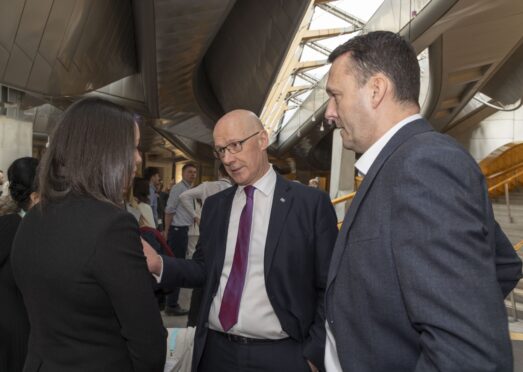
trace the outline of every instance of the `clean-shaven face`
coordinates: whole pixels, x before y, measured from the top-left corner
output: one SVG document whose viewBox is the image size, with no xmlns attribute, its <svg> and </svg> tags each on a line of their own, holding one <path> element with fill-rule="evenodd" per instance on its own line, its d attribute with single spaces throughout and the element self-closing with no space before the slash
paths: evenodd
<svg viewBox="0 0 523 372">
<path fill-rule="evenodd" d="M 329 99 L 325 115 L 326 119 L 335 124 L 337 128 L 341 129 L 340 134 L 345 148 L 352 150 L 358 153 L 363 153 L 372 145 L 376 124 L 371 121 L 371 103 L 372 93 L 367 83 L 361 87 L 356 77 L 357 71 L 353 66 L 348 53 L 338 57 L 333 63 L 329 72 L 326 90 L 329 96 Z"/>
</svg>

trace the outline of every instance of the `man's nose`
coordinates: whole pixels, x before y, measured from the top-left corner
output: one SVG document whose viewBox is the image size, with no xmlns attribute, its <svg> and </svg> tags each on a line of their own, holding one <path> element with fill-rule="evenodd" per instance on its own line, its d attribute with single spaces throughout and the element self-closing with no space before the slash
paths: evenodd
<svg viewBox="0 0 523 372">
<path fill-rule="evenodd" d="M 336 106 L 333 99 L 331 98 L 329 98 L 327 105 L 327 107 L 325 113 L 325 119 L 329 122 L 333 122 L 337 117 Z"/>
<path fill-rule="evenodd" d="M 234 154 L 230 154 L 232 153 L 227 149 L 225 149 L 224 154 L 221 160 L 226 165 L 230 164 L 235 158 Z"/>
</svg>

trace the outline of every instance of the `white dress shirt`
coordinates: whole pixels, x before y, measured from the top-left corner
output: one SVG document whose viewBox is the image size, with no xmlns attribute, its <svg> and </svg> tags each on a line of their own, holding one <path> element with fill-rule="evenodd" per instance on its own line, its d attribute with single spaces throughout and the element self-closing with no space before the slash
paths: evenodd
<svg viewBox="0 0 523 372">
<path fill-rule="evenodd" d="M 232 184 L 230 180 L 226 178 L 222 178 L 216 181 L 203 182 L 199 185 L 188 190 L 183 192 L 180 196 L 180 202 L 184 207 L 191 214 L 193 218 L 198 216 L 194 207 L 193 208 L 193 203 L 195 199 L 200 199 L 203 205 L 205 202 L 206 198 L 228 188 L 232 186 Z"/>
<path fill-rule="evenodd" d="M 283 330 L 280 322 L 276 315 L 267 295 L 264 273 L 264 262 L 265 248 L 274 192 L 276 183 L 276 174 L 271 166 L 267 173 L 253 185 L 255 187 L 253 211 L 247 268 L 238 317 L 238 322 L 227 332 L 245 337 L 271 339 L 279 339 L 289 337 Z M 234 195 L 228 229 L 225 258 L 218 290 L 213 300 L 209 314 L 209 328 L 220 332 L 224 331 L 219 320 L 219 315 L 222 299 L 232 266 L 241 212 L 246 203 L 246 197 L 243 186 L 239 186 Z"/>
<path fill-rule="evenodd" d="M 404 126 L 409 123 L 422 118 L 421 114 L 415 114 L 404 119 L 392 127 L 361 156 L 355 164 L 355 166 L 361 176 L 365 176 L 380 153 L 392 137 Z M 336 341 L 327 321 L 325 322 L 326 328 L 326 338 L 325 359 L 324 359 L 326 371 L 329 372 L 342 372 L 336 347 Z"/>
</svg>

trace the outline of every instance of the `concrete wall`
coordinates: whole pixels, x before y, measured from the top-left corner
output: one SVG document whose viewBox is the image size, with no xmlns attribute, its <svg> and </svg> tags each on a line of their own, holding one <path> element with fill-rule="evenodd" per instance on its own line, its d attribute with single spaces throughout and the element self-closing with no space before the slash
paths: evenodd
<svg viewBox="0 0 523 372">
<path fill-rule="evenodd" d="M 467 148 L 474 158 L 479 162 L 487 156 L 493 151 L 499 147 L 510 142 L 523 141 L 523 107 L 513 112 L 498 112 L 489 117 L 473 128 L 464 132 L 455 137 L 465 148 Z"/>
<path fill-rule="evenodd" d="M 31 122 L 18 121 L 4 116 L 0 116 L 0 169 L 4 171 L 5 176 L 7 179 L 7 169 L 13 161 L 21 157 L 28 156 L 32 156 L 32 147 L 33 125 Z"/>
</svg>

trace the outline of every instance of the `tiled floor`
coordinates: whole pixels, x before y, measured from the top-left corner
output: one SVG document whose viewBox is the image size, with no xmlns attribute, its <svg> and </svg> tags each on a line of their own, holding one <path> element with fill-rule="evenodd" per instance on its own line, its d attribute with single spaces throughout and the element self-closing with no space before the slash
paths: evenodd
<svg viewBox="0 0 523 372">
<path fill-rule="evenodd" d="M 164 324 L 165 328 L 182 328 L 187 326 L 187 322 L 188 316 L 166 316 L 162 311 L 162 317 Z M 190 305 L 190 301 L 192 289 L 188 289 L 182 288 L 180 292 L 179 303 L 182 308 L 189 309 Z"/>
</svg>

